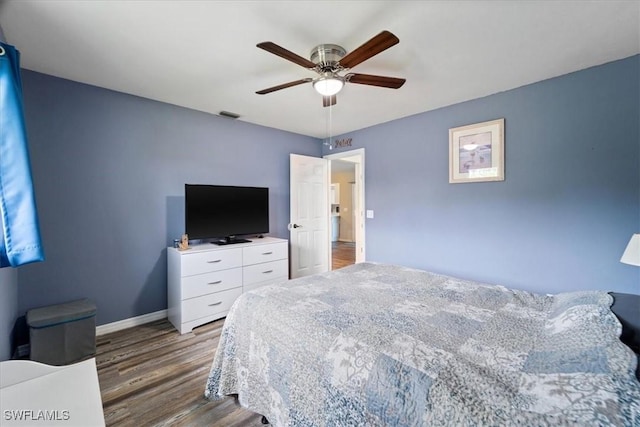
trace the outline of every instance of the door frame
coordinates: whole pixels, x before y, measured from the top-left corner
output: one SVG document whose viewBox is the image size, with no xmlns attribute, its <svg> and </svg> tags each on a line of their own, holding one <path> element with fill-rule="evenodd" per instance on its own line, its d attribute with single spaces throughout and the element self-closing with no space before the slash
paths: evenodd
<svg viewBox="0 0 640 427">
<path fill-rule="evenodd" d="M 331 160 L 346 160 L 354 162 L 356 167 L 355 179 L 356 191 L 358 195 L 357 205 L 359 210 L 355 216 L 355 221 L 354 225 L 356 245 L 356 263 L 364 262 L 366 260 L 365 247 L 366 249 L 365 240 L 366 236 L 365 227 L 365 148 L 357 149 L 322 156 L 329 161 L 328 174 L 328 193 L 327 198 L 330 198 L 331 170 Z M 331 233 L 328 235 L 329 242 L 328 247 L 331 252 Z M 331 254 L 329 254 L 330 265 L 331 263 Z"/>
</svg>

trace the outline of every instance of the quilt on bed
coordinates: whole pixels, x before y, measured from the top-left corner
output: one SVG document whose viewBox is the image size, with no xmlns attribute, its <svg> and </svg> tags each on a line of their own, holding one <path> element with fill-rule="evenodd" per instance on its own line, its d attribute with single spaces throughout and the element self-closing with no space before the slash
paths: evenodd
<svg viewBox="0 0 640 427">
<path fill-rule="evenodd" d="M 266 416 L 274 426 L 364 426 L 515 425 L 640 425 L 640 385 L 633 373 L 637 362 L 633 352 L 619 341 L 621 326 L 610 310 L 611 296 L 604 292 L 573 292 L 548 296 L 467 281 L 394 265 L 363 263 L 339 270 L 264 287 L 241 295 L 227 316 L 204 395 L 212 400 L 236 393 L 242 406 Z"/>
</svg>

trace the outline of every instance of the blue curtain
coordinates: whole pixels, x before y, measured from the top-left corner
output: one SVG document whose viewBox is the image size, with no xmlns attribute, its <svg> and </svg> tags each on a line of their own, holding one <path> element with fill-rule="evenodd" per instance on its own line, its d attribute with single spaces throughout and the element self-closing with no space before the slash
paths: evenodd
<svg viewBox="0 0 640 427">
<path fill-rule="evenodd" d="M 0 210 L 2 226 L 2 234 L 0 238 L 0 267 L 15 267 L 44 259 L 32 182 L 23 112 L 22 91 L 19 62 L 19 52 L 12 46 L 0 42 Z"/>
</svg>

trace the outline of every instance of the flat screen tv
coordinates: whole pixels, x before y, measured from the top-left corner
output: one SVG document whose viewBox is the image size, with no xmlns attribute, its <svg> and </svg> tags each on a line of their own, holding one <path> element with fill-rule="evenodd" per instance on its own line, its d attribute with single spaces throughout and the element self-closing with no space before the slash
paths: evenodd
<svg viewBox="0 0 640 427">
<path fill-rule="evenodd" d="M 247 242 L 250 241 L 239 236 L 258 235 L 269 232 L 269 189 L 264 187 L 248 187 L 213 185 L 185 184 L 185 231 L 190 240 L 212 240 L 211 243 L 218 244 L 226 244 Z"/>
</svg>

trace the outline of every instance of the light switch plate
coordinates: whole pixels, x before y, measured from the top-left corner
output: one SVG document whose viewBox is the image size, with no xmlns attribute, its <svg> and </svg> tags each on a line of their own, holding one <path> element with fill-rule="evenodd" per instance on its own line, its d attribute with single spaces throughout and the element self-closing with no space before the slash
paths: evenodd
<svg viewBox="0 0 640 427">
<path fill-rule="evenodd" d="M 374 218 L 374 211 L 372 210 L 366 210 L 366 217 L 369 218 Z"/>
</svg>

